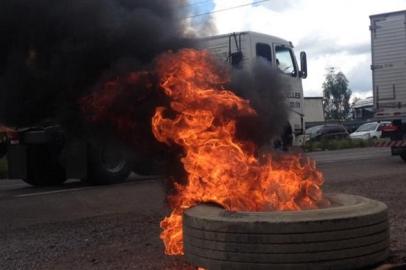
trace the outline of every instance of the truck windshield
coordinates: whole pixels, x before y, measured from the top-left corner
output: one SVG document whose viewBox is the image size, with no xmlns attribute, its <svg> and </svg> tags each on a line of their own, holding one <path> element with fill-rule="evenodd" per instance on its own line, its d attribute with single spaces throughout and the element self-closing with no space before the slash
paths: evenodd
<svg viewBox="0 0 406 270">
<path fill-rule="evenodd" d="M 290 49 L 284 46 L 275 46 L 276 62 L 279 69 L 280 70 L 287 74 L 296 74 L 296 71 L 293 58 L 293 54 L 292 54 Z"/>
</svg>

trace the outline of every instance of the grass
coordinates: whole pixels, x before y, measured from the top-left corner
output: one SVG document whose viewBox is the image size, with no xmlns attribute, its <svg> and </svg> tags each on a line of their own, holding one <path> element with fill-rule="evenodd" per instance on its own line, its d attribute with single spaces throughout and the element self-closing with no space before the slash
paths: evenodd
<svg viewBox="0 0 406 270">
<path fill-rule="evenodd" d="M 309 152 L 315 151 L 332 150 L 346 149 L 355 148 L 360 148 L 373 146 L 375 141 L 374 140 L 346 139 L 341 139 L 339 140 L 329 140 L 313 141 L 309 141 L 305 143 L 304 147 L 304 151 Z"/>
<path fill-rule="evenodd" d="M 1 160 L 0 158 L 0 179 L 8 177 L 7 176 L 7 162 L 6 158 L 2 158 Z"/>
</svg>

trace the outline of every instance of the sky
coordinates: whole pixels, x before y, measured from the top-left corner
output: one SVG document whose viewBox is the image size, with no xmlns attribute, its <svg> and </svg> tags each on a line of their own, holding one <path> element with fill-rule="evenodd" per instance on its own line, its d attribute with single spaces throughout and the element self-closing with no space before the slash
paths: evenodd
<svg viewBox="0 0 406 270">
<path fill-rule="evenodd" d="M 400 10 L 406 10 L 406 0 L 271 0 L 258 4 L 254 4 L 260 0 L 189 0 L 192 15 L 214 12 L 210 15 L 217 34 L 223 34 L 241 31 L 255 31 L 280 37 L 293 42 L 297 56 L 300 51 L 306 51 L 308 59 L 308 78 L 303 81 L 304 96 L 322 96 L 322 83 L 329 67 L 334 67 L 345 74 L 349 82 L 349 86 L 353 92 L 353 96 L 364 98 L 372 95 L 372 77 L 370 68 L 371 62 L 370 44 L 369 17 L 371 15 Z M 195 17 L 192 19 L 204 21 L 208 15 Z M 228 8 L 246 4 L 249 6 L 232 9 Z M 230 9 L 226 11 L 215 12 L 223 9 Z"/>
</svg>

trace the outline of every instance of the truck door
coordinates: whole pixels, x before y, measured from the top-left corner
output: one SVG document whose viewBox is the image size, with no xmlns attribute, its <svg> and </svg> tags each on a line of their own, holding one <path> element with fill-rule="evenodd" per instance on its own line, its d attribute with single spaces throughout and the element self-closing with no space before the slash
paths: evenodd
<svg viewBox="0 0 406 270">
<path fill-rule="evenodd" d="M 286 89 L 287 93 L 287 100 L 289 104 L 290 112 L 290 122 L 294 131 L 296 135 L 302 134 L 304 129 L 303 116 L 303 106 L 304 102 L 303 93 L 302 83 L 301 79 L 299 75 L 299 71 L 295 57 L 292 49 L 284 44 L 274 44 L 275 60 L 275 64 L 278 69 L 286 79 L 285 81 L 288 89 Z"/>
</svg>

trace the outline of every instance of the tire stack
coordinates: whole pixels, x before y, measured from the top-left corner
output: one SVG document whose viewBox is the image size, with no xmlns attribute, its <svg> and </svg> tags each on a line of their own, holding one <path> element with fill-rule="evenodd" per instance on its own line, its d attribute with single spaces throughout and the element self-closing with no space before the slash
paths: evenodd
<svg viewBox="0 0 406 270">
<path fill-rule="evenodd" d="M 222 269 L 253 269 L 257 270 L 266 269 L 307 269 L 311 270 L 324 269 L 361 269 L 376 265 L 386 259 L 388 255 L 389 239 L 389 229 L 386 204 L 359 196 L 341 194 L 332 194 L 327 196 L 332 204 L 330 208 L 291 212 L 228 212 L 219 207 L 207 205 L 200 205 L 185 211 L 183 228 L 185 257 L 191 264 L 211 270 Z"/>
</svg>

